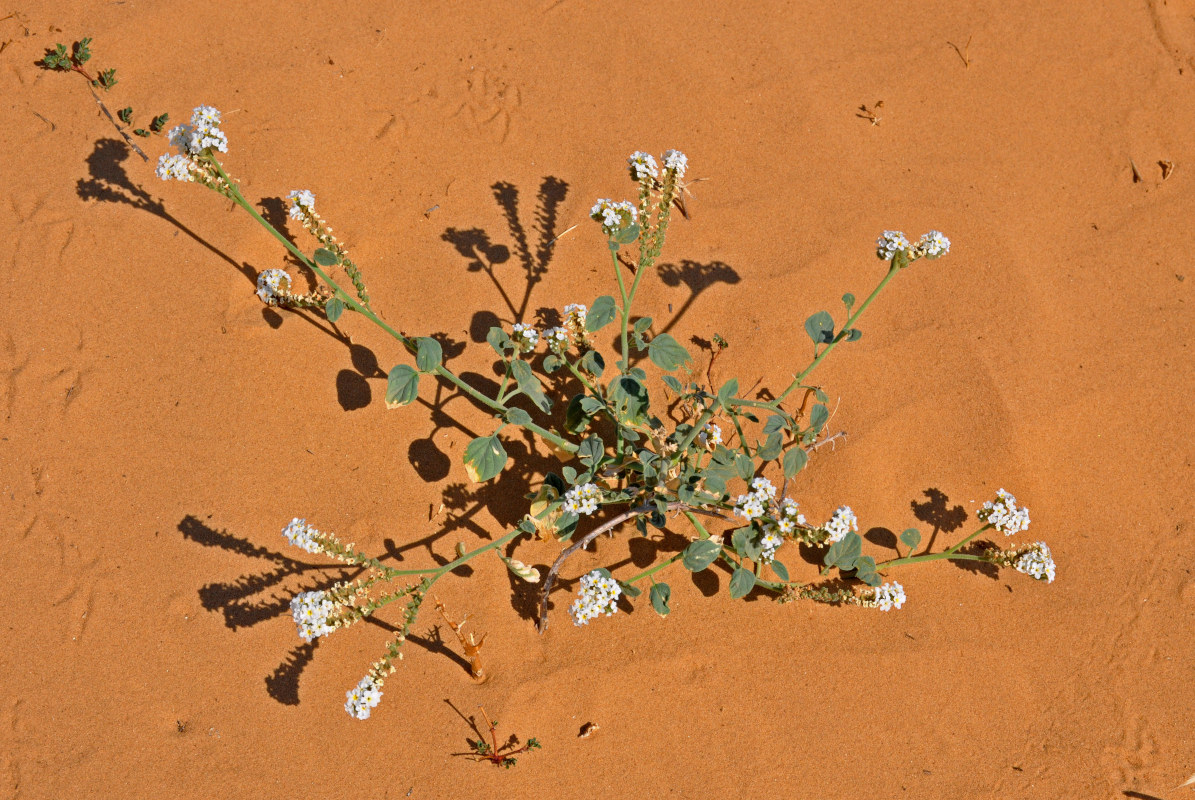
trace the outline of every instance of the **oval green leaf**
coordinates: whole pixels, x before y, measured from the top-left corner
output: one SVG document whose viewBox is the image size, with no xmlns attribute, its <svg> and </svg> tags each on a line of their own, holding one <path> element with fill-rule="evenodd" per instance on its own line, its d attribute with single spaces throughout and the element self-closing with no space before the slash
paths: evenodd
<svg viewBox="0 0 1195 800">
<path fill-rule="evenodd" d="M 756 581 L 756 576 L 752 571 L 743 567 L 737 567 L 733 573 L 729 585 L 729 592 L 732 599 L 740 599 L 744 597 L 754 588 Z"/>
<path fill-rule="evenodd" d="M 387 388 L 385 402 L 387 408 L 393 408 L 409 404 L 417 397 L 419 377 L 419 373 L 409 365 L 401 364 L 394 367 L 388 374 Z"/>
<path fill-rule="evenodd" d="M 439 342 L 429 337 L 421 337 L 416 340 L 417 347 L 416 362 L 419 371 L 426 373 L 433 372 L 442 362 L 442 348 Z"/>
<path fill-rule="evenodd" d="M 325 309 L 326 316 L 329 322 L 336 323 L 343 313 L 345 309 L 343 301 L 338 297 L 332 297 L 327 302 Z"/>
<path fill-rule="evenodd" d="M 791 478 L 806 466 L 808 459 L 808 455 L 805 450 L 798 445 L 794 445 L 785 455 L 783 461 L 783 470 L 786 478 Z"/>
<path fill-rule="evenodd" d="M 592 333 L 600 330 L 614 320 L 617 312 L 617 308 L 614 299 L 609 296 L 601 296 L 596 299 L 591 306 L 586 317 L 586 329 Z"/>
<path fill-rule="evenodd" d="M 701 539 L 690 543 L 686 548 L 682 557 L 682 564 L 692 572 L 698 572 L 706 569 L 717 559 L 722 549 L 721 543 L 708 539 Z"/>
<path fill-rule="evenodd" d="M 339 260 L 335 253 L 328 249 L 324 248 L 317 248 L 314 253 L 314 261 L 319 265 L 323 267 L 330 267 L 338 264 Z"/>
<path fill-rule="evenodd" d="M 668 372 L 678 369 L 686 362 L 690 361 L 691 357 L 685 348 L 676 341 L 674 337 L 666 333 L 661 333 L 652 339 L 648 346 L 648 354 L 650 359 L 657 367 Z"/>
<path fill-rule="evenodd" d="M 505 467 L 509 457 L 496 433 L 489 436 L 475 438 L 466 448 L 464 458 L 465 468 L 471 480 L 475 482 L 486 482 L 497 476 Z"/>
<path fill-rule="evenodd" d="M 670 600 L 670 586 L 665 583 L 656 583 L 651 587 L 650 594 L 650 598 L 653 609 L 662 617 L 666 617 L 670 612 L 669 602 Z"/>
</svg>

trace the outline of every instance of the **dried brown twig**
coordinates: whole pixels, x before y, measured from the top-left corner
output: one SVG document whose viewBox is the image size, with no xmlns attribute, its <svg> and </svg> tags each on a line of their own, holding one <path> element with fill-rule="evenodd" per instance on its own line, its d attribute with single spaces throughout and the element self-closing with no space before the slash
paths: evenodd
<svg viewBox="0 0 1195 800">
<path fill-rule="evenodd" d="M 480 654 L 481 649 L 488 634 L 483 634 L 480 640 L 476 640 L 473 633 L 469 633 L 467 637 L 461 630 L 469 617 L 468 613 L 458 622 L 454 622 L 449 616 L 442 602 L 435 598 L 435 609 L 441 614 L 449 628 L 453 631 L 461 645 L 469 662 L 471 675 L 475 679 L 481 681 L 487 678 Z"/>
</svg>

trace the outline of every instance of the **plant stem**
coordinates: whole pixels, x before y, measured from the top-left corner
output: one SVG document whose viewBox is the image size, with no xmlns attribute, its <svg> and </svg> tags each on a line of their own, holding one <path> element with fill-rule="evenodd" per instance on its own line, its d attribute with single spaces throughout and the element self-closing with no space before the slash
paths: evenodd
<svg viewBox="0 0 1195 800">
<path fill-rule="evenodd" d="M 802 372 L 797 375 L 787 389 L 776 398 L 776 404 L 782 403 L 826 357 L 855 325 L 861 315 L 895 275 L 902 270 L 895 258 L 889 271 L 872 292 L 848 318 L 842 329 L 826 347 L 814 359 Z"/>
<path fill-rule="evenodd" d="M 969 560 L 978 561 L 983 560 L 981 556 L 969 554 L 953 553 L 949 551 L 944 551 L 939 553 L 926 554 L 918 556 L 910 556 L 891 560 L 877 565 L 875 570 L 879 571 L 887 569 L 894 566 L 900 566 L 905 564 L 918 563 L 929 561 L 946 559 L 949 560 Z"/>
<path fill-rule="evenodd" d="M 247 201 L 215 157 L 209 156 L 210 161 L 230 189 L 234 202 L 239 205 L 305 265 L 321 278 L 348 307 L 369 319 L 397 340 L 410 352 L 414 353 L 417 349 L 415 342 L 397 331 L 369 309 L 343 290 L 325 271 L 275 228 Z M 441 364 L 432 372 L 482 404 L 502 414 L 507 411 L 508 407 L 476 390 Z M 578 446 L 534 423 L 520 425 L 567 452 L 576 452 Z"/>
<path fill-rule="evenodd" d="M 633 584 L 642 579 L 650 576 L 672 564 L 683 557 L 684 550 L 681 551 L 656 565 L 636 575 L 621 582 L 628 585 Z"/>
</svg>

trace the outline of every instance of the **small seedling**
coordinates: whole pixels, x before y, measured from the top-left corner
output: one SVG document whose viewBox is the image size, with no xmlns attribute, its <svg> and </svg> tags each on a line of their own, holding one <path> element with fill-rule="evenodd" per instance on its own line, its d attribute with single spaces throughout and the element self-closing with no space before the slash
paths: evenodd
<svg viewBox="0 0 1195 800">
<path fill-rule="evenodd" d="M 496 733 L 497 723 L 490 720 L 483 706 L 479 706 L 482 716 L 486 723 L 489 739 L 488 743 L 483 739 L 471 740 L 470 744 L 473 748 L 476 760 L 489 762 L 508 769 L 514 766 L 517 762 L 517 756 L 523 753 L 542 748 L 537 738 L 531 738 L 520 746 L 517 736 L 512 735 L 503 745 L 499 746 Z"/>
</svg>

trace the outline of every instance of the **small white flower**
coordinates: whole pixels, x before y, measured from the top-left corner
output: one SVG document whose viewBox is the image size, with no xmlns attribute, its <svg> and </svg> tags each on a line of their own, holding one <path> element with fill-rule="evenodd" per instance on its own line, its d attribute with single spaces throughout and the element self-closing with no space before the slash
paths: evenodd
<svg viewBox="0 0 1195 800">
<path fill-rule="evenodd" d="M 687 158 L 684 153 L 677 150 L 668 150 L 663 155 L 663 165 L 666 170 L 674 171 L 678 178 L 683 177 L 687 168 Z"/>
<path fill-rule="evenodd" d="M 774 530 L 769 529 L 762 535 L 761 542 L 762 547 L 759 559 L 763 562 L 769 562 L 773 560 L 777 549 L 783 543 L 784 539 Z"/>
<path fill-rule="evenodd" d="M 191 124 L 196 127 L 211 127 L 218 126 L 222 120 L 220 112 L 212 106 L 201 105 L 194 109 L 191 120 Z"/>
<path fill-rule="evenodd" d="M 334 631 L 337 627 L 329 623 L 329 618 L 336 608 L 336 604 L 322 591 L 310 591 L 300 593 L 293 598 L 290 604 L 293 619 L 297 626 L 299 636 L 308 642 Z"/>
<path fill-rule="evenodd" d="M 629 156 L 628 161 L 632 178 L 637 181 L 641 181 L 647 178 L 657 178 L 659 173 L 657 164 L 653 156 L 643 151 L 637 151 Z"/>
<path fill-rule="evenodd" d="M 512 327 L 512 340 L 515 344 L 521 353 L 528 353 L 534 350 L 538 343 L 539 339 L 539 332 L 532 326 L 522 323 L 515 323 Z"/>
<path fill-rule="evenodd" d="M 273 306 L 278 305 L 280 299 L 290 291 L 291 279 L 287 272 L 281 269 L 266 269 L 259 274 L 257 282 L 257 296 L 268 305 Z"/>
<path fill-rule="evenodd" d="M 161 155 L 156 171 L 157 176 L 163 180 L 171 180 L 190 181 L 194 180 L 192 169 L 193 163 L 189 157 L 179 154 L 173 155 Z"/>
<path fill-rule="evenodd" d="M 289 543 L 310 553 L 323 553 L 324 548 L 320 541 L 320 532 L 312 526 L 307 524 L 305 519 L 295 518 L 283 528 L 282 533 Z"/>
<path fill-rule="evenodd" d="M 834 512 L 832 517 L 822 528 L 828 535 L 827 541 L 832 543 L 840 541 L 850 532 L 858 530 L 857 518 L 849 506 L 842 506 Z"/>
<path fill-rule="evenodd" d="M 580 578 L 580 594 L 569 610 L 576 625 L 583 625 L 602 614 L 609 616 L 617 612 L 617 603 L 622 591 L 621 586 L 613 579 L 605 576 L 597 569 Z"/>
<path fill-rule="evenodd" d="M 288 194 L 288 198 L 291 202 L 291 206 L 288 213 L 290 218 L 301 221 L 306 215 L 314 213 L 314 194 L 308 190 L 293 190 Z"/>
<path fill-rule="evenodd" d="M 590 515 L 596 512 L 602 496 L 600 488 L 591 482 L 570 488 L 565 494 L 563 499 L 562 508 L 565 512 L 580 515 Z"/>
<path fill-rule="evenodd" d="M 1044 542 L 1037 542 L 1028 546 L 1013 564 L 1015 570 L 1039 580 L 1044 580 L 1048 583 L 1052 583 L 1056 574 L 1056 565 L 1049 548 Z"/>
<path fill-rule="evenodd" d="M 977 513 L 979 519 L 1010 536 L 1018 532 L 1027 530 L 1030 523 L 1029 510 L 1025 507 L 1017 508 L 1015 497 L 1001 488 L 997 493 L 996 500 L 986 502 Z"/>
<path fill-rule="evenodd" d="M 568 331 L 562 327 L 555 327 L 545 330 L 543 335 L 551 352 L 561 356 L 568 348 L 571 342 L 571 338 Z"/>
<path fill-rule="evenodd" d="M 348 714 L 356 719 L 363 720 L 369 718 L 371 710 L 379 704 L 383 693 L 379 685 L 372 676 L 366 676 L 355 688 L 346 692 L 346 699 L 345 709 Z"/>
<path fill-rule="evenodd" d="M 938 231 L 934 230 L 927 233 L 922 236 L 918 244 L 918 250 L 927 257 L 932 258 L 936 258 L 949 252 L 951 242 L 945 235 Z"/>
<path fill-rule="evenodd" d="M 764 495 L 771 500 L 775 497 L 777 490 L 771 481 L 761 476 L 753 479 L 750 485 L 754 493 Z"/>
<path fill-rule="evenodd" d="M 703 446 L 711 449 L 723 442 L 721 427 L 712 422 L 708 422 L 702 431 L 698 434 L 697 439 Z"/>
<path fill-rule="evenodd" d="M 861 603 L 864 607 L 878 608 L 883 611 L 901 608 L 906 600 L 906 596 L 902 586 L 896 582 L 883 584 L 865 591 L 862 598 Z"/>
<path fill-rule="evenodd" d="M 882 234 L 877 241 L 877 255 L 880 259 L 890 261 L 897 252 L 904 251 L 910 248 L 911 244 L 902 232 L 886 230 Z"/>
<path fill-rule="evenodd" d="M 614 202 L 608 199 L 599 199 L 592 208 L 590 214 L 591 218 L 600 223 L 604 232 L 609 236 L 629 227 L 637 221 L 637 212 L 633 204 L 627 201 Z"/>
</svg>

